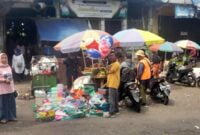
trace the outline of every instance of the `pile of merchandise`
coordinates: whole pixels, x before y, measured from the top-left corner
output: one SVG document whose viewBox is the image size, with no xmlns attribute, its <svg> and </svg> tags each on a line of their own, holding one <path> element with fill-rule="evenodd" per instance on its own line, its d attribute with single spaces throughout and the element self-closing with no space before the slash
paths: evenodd
<svg viewBox="0 0 200 135">
<path fill-rule="evenodd" d="M 33 105 L 33 109 L 35 113 L 35 116 L 36 120 L 41 121 L 60 121 L 86 117 L 92 117 L 103 116 L 104 113 L 108 113 L 108 109 L 109 107 L 108 103 L 106 101 L 104 93 L 100 92 L 95 92 L 95 88 L 91 85 L 88 85 L 82 88 L 78 89 L 74 89 L 69 92 L 70 93 L 64 92 L 64 88 L 63 85 L 59 84 L 58 83 L 57 87 L 52 88 L 47 92 L 46 92 L 42 90 L 35 90 L 35 105 Z"/>
<path fill-rule="evenodd" d="M 106 77 L 107 73 L 106 68 L 104 67 L 95 67 L 93 68 L 85 68 L 83 72 L 84 75 L 92 75 L 93 77 L 100 78 Z"/>
<path fill-rule="evenodd" d="M 31 71 L 31 75 L 34 76 L 39 74 L 44 75 L 50 75 L 56 73 L 57 69 L 58 69 L 58 65 L 57 62 L 58 64 L 56 57 L 52 56 L 53 57 L 47 56 L 37 56 L 33 57 L 31 62 L 32 64 Z"/>
</svg>

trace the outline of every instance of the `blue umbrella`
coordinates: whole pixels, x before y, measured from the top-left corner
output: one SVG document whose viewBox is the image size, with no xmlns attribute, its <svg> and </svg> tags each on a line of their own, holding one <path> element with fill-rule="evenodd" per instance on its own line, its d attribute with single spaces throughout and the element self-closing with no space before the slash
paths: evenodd
<svg viewBox="0 0 200 135">
<path fill-rule="evenodd" d="M 159 49 L 158 50 L 165 52 L 183 52 L 183 50 L 175 44 L 171 42 L 165 42 L 164 44 L 160 45 Z"/>
</svg>

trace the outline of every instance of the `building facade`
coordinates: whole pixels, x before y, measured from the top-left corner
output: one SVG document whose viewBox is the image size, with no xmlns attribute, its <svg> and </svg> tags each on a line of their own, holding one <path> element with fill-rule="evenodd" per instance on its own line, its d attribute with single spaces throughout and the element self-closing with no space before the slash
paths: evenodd
<svg viewBox="0 0 200 135">
<path fill-rule="evenodd" d="M 0 48 L 8 44 L 8 40 L 11 36 L 13 24 L 12 23 L 16 21 L 16 24 L 27 22 L 26 24 L 33 24 L 29 27 L 35 29 L 32 35 L 26 40 L 35 40 L 30 44 L 37 44 L 38 40 L 37 39 L 41 40 L 50 41 L 57 41 L 61 40 L 65 36 L 69 36 L 70 33 L 59 38 L 51 40 L 54 35 L 49 35 L 49 38 L 44 38 L 40 36 L 46 35 L 39 30 L 38 30 L 41 25 L 39 25 L 40 20 L 49 24 L 53 23 L 54 27 L 58 27 L 57 30 L 61 29 L 65 29 L 67 26 L 71 27 L 70 23 L 74 21 L 74 25 L 77 24 L 84 23 L 84 28 L 87 22 L 87 28 L 97 29 L 104 30 L 112 34 L 123 29 L 132 28 L 138 28 L 146 30 L 159 34 L 165 38 L 170 41 L 174 41 L 186 38 L 199 42 L 200 37 L 197 35 L 200 31 L 198 25 L 200 24 L 199 19 L 199 7 L 198 0 L 0 0 Z M 56 34 L 63 33 L 67 31 L 73 33 L 84 29 L 77 29 L 77 31 L 74 31 L 70 29 L 66 29 L 65 31 L 57 31 Z M 52 27 L 52 25 L 43 25 L 45 26 Z M 25 34 L 22 32 L 17 32 L 23 35 Z M 23 26 L 21 30 L 25 29 Z M 47 27 L 44 31 L 49 29 Z M 62 24 L 64 27 L 60 27 Z M 51 33 L 56 33 L 54 32 L 48 32 Z"/>
</svg>

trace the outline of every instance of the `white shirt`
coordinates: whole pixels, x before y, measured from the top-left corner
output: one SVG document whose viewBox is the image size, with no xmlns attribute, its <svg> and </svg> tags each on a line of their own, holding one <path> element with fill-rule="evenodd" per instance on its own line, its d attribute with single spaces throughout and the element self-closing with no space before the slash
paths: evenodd
<svg viewBox="0 0 200 135">
<path fill-rule="evenodd" d="M 12 63 L 12 67 L 16 73 L 20 74 L 24 72 L 25 67 L 25 63 L 24 58 L 22 54 L 21 54 L 17 56 L 15 55 L 13 55 Z M 20 62 L 20 67 L 19 65 Z"/>
</svg>

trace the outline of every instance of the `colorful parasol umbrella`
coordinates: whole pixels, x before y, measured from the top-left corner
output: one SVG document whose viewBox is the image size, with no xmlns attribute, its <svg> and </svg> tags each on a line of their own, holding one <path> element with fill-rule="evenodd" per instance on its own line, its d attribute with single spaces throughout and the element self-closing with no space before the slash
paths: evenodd
<svg viewBox="0 0 200 135">
<path fill-rule="evenodd" d="M 190 40 L 181 40 L 174 43 L 176 44 L 176 45 L 184 49 L 195 49 L 200 50 L 200 46 L 196 43 Z"/>
<path fill-rule="evenodd" d="M 71 53 L 80 51 L 80 49 L 85 50 L 85 52 L 91 56 L 91 58 L 94 54 L 94 58 L 98 58 L 96 57 L 100 56 L 104 57 L 107 56 L 110 51 L 110 49 L 120 44 L 119 43 L 119 42 L 106 32 L 97 30 L 85 30 L 87 31 L 80 32 L 73 35 L 65 39 L 59 43 L 54 47 L 54 49 L 59 50 L 63 53 Z"/>
<path fill-rule="evenodd" d="M 166 42 L 160 45 L 155 44 L 150 46 L 149 49 L 152 51 L 156 51 L 171 52 L 183 52 L 183 50 L 175 44 L 171 42 Z"/>
<path fill-rule="evenodd" d="M 144 44 L 149 45 L 155 44 L 159 44 L 164 43 L 165 40 L 161 37 L 155 34 L 148 31 L 141 30 L 137 29 L 127 29 L 129 30 L 124 30 L 119 32 L 114 35 L 115 38 L 120 41 L 121 48 L 122 47 L 124 47 L 131 48 L 144 46 Z"/>
</svg>

